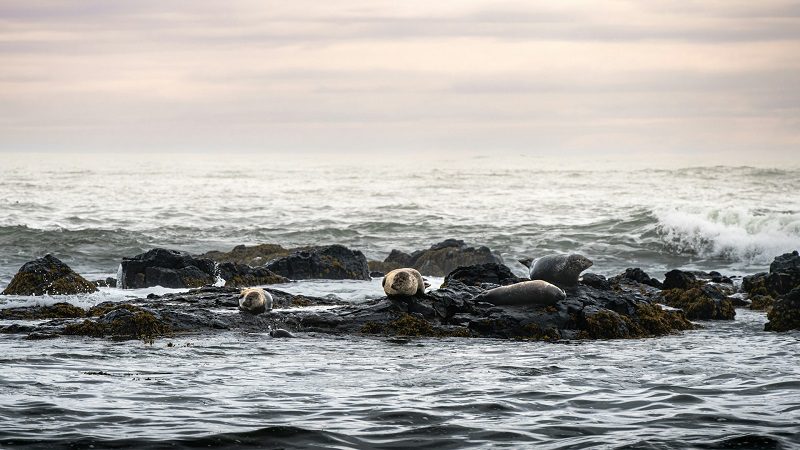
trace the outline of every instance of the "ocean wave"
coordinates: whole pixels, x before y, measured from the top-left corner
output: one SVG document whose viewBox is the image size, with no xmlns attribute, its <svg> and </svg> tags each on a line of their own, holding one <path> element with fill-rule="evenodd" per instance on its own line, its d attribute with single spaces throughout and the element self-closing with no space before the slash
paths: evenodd
<svg viewBox="0 0 800 450">
<path fill-rule="evenodd" d="M 775 256 L 800 248 L 800 213 L 792 212 L 770 212 L 737 208 L 714 208 L 703 211 L 689 211 L 676 208 L 657 209 L 654 214 L 658 221 L 655 230 L 659 238 L 668 252 L 683 255 L 694 255 L 706 258 L 716 258 L 753 264 L 769 264 Z"/>
</svg>

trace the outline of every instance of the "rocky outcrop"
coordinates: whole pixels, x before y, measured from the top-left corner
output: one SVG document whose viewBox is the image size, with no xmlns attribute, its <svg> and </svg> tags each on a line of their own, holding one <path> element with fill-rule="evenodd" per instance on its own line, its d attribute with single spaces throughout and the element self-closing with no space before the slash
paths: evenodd
<svg viewBox="0 0 800 450">
<path fill-rule="evenodd" d="M 541 340 L 578 339 L 635 338 L 661 335 L 693 328 L 681 311 L 666 311 L 634 290 L 607 290 L 581 284 L 570 291 L 566 299 L 554 305 L 498 306 L 480 301 L 487 289 L 466 285 L 452 278 L 446 287 L 433 291 L 422 297 L 385 297 L 355 304 L 348 304 L 336 299 L 292 295 L 278 290 L 268 289 L 274 300 L 274 309 L 259 315 L 232 313 L 238 309 L 238 289 L 223 287 L 206 287 L 185 293 L 154 296 L 121 304 L 103 303 L 85 312 L 64 310 L 65 317 L 34 326 L 1 326 L 0 332 L 26 334 L 33 338 L 50 337 L 64 334 L 150 341 L 155 338 L 185 332 L 213 332 L 219 330 L 237 330 L 256 332 L 283 329 L 292 332 L 315 332 L 341 334 L 371 334 L 391 336 L 440 336 L 485 337 Z"/>
<path fill-rule="evenodd" d="M 776 299 L 773 304 L 767 315 L 769 321 L 765 325 L 765 331 L 774 331 L 779 332 L 793 330 L 800 330 L 800 285 L 788 293 L 781 296 Z"/>
<path fill-rule="evenodd" d="M 215 263 L 209 259 L 196 258 L 185 252 L 160 248 L 155 248 L 145 253 L 129 258 L 123 258 L 117 282 L 117 286 L 123 289 L 131 289 L 158 286 L 170 288 L 192 288 L 212 284 L 216 281 L 215 268 Z"/>
<path fill-rule="evenodd" d="M 233 248 L 230 252 L 212 251 L 206 253 L 199 256 L 199 258 L 210 259 L 219 263 L 232 263 L 240 265 L 259 266 L 263 265 L 271 260 L 288 255 L 294 251 L 275 244 L 258 244 L 260 245 L 250 246 L 240 245 Z"/>
<path fill-rule="evenodd" d="M 662 283 L 658 280 L 649 276 L 646 272 L 639 268 L 627 268 L 624 273 L 611 278 L 610 282 L 615 283 L 619 283 L 628 280 L 660 289 L 663 287 Z"/>
<path fill-rule="evenodd" d="M 744 277 L 742 283 L 742 290 L 748 294 L 748 296 L 760 305 L 769 305 L 771 300 L 789 292 L 800 285 L 800 255 L 797 250 L 793 252 L 781 255 L 775 258 L 771 264 L 769 272 L 764 272 L 749 276 Z"/>
<path fill-rule="evenodd" d="M 264 267 L 269 270 L 279 275 L 293 280 L 308 279 L 344 279 L 367 280 L 371 279 L 367 261 L 363 253 L 357 250 L 352 250 L 340 245 L 328 245 L 330 246 L 311 247 L 295 250 L 289 255 L 268 262 Z"/>
<path fill-rule="evenodd" d="M 2 295 L 64 295 L 95 292 L 98 290 L 95 285 L 76 273 L 67 265 L 52 255 L 48 254 L 46 256 L 24 264 L 3 292 Z"/>
<path fill-rule="evenodd" d="M 666 290 L 677 289 L 685 290 L 697 286 L 698 282 L 696 277 L 693 273 L 675 269 L 670 271 L 665 274 L 665 279 L 662 285 L 662 289 Z"/>
<path fill-rule="evenodd" d="M 450 281 L 458 281 L 468 286 L 480 286 L 486 283 L 499 286 L 517 283 L 526 280 L 515 276 L 507 266 L 497 263 L 486 263 L 474 265 L 459 267 L 447 274 L 441 287 L 446 287 Z"/>
<path fill-rule="evenodd" d="M 691 285 L 692 287 L 685 289 L 675 288 L 662 290 L 661 295 L 663 303 L 669 306 L 682 309 L 690 320 L 733 320 L 735 317 L 735 310 L 732 302 L 720 288 L 712 284 L 706 284 L 704 285 Z"/>
<path fill-rule="evenodd" d="M 406 267 L 417 269 L 422 275 L 437 276 L 445 276 L 459 267 L 490 263 L 502 264 L 502 260 L 487 247 L 483 246 L 477 248 L 468 246 L 463 240 L 448 239 L 430 247 L 429 249 L 416 251 L 410 254 L 394 249 L 383 262 L 370 261 L 370 270 L 386 273 L 397 268 Z"/>
<path fill-rule="evenodd" d="M 225 286 L 232 287 L 245 287 L 274 284 L 286 283 L 290 281 L 288 278 L 278 275 L 264 267 L 251 267 L 245 264 L 232 263 L 228 262 L 219 264 L 218 269 L 219 276 L 225 280 Z"/>
</svg>

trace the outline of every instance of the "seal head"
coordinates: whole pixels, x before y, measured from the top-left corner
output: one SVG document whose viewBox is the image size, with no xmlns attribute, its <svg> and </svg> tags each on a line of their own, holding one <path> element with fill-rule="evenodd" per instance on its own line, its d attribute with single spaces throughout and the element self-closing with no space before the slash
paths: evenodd
<svg viewBox="0 0 800 450">
<path fill-rule="evenodd" d="M 387 296 L 424 296 L 425 290 L 427 284 L 418 271 L 412 268 L 401 268 L 390 271 L 383 279 L 382 282 L 383 289 Z"/>
<path fill-rule="evenodd" d="M 254 314 L 259 314 L 272 309 L 273 303 L 273 299 L 271 295 L 262 288 L 247 288 L 240 291 L 239 304 L 239 308 L 240 310 Z"/>
</svg>

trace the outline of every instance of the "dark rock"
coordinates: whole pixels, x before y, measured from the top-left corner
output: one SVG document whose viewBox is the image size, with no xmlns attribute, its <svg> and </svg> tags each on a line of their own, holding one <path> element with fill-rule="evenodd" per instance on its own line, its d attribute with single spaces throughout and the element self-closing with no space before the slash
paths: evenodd
<svg viewBox="0 0 800 450">
<path fill-rule="evenodd" d="M 33 320 L 63 318 L 77 318 L 86 316 L 86 312 L 83 308 L 64 302 L 60 302 L 49 306 L 22 307 L 14 308 L 0 309 L 0 319 L 13 320 Z"/>
<path fill-rule="evenodd" d="M 98 287 L 116 287 L 116 279 L 111 277 L 109 277 L 104 280 L 97 280 L 93 281 L 93 284 Z"/>
<path fill-rule="evenodd" d="M 340 245 L 329 245 L 331 246 L 311 247 L 306 249 L 298 250 L 287 256 L 279 258 L 268 263 L 265 267 L 275 273 L 293 280 L 306 279 L 345 279 L 370 280 L 369 271 L 367 261 L 362 252 L 352 250 Z"/>
<path fill-rule="evenodd" d="M 49 254 L 43 257 L 24 264 L 6 288 L 1 294 L 6 295 L 65 295 L 96 292 L 97 288 L 90 282 L 73 271 L 70 267 L 53 256 Z"/>
<path fill-rule="evenodd" d="M 619 282 L 622 280 L 628 280 L 647 285 L 660 289 L 663 287 L 662 283 L 656 279 L 651 277 L 640 268 L 627 268 L 625 272 L 612 278 L 612 282 Z"/>
<path fill-rule="evenodd" d="M 218 269 L 219 276 L 226 281 L 225 286 L 236 287 L 242 287 L 286 283 L 290 281 L 288 278 L 278 275 L 264 267 L 253 267 L 243 264 L 227 262 L 219 264 Z"/>
<path fill-rule="evenodd" d="M 219 263 L 226 263 L 224 262 L 254 266 L 260 266 L 274 259 L 289 255 L 293 251 L 276 244 L 259 244 L 261 245 L 250 246 L 240 245 L 235 247 L 229 252 L 211 251 L 199 256 L 199 258 L 210 259 Z"/>
<path fill-rule="evenodd" d="M 789 292 L 777 298 L 773 304 L 767 315 L 769 321 L 765 325 L 765 331 L 772 331 L 779 332 L 793 330 L 800 330 L 800 285 Z"/>
<path fill-rule="evenodd" d="M 750 296 L 769 296 L 775 298 L 789 292 L 796 287 L 800 285 L 800 256 L 796 250 L 794 252 L 781 255 L 775 258 L 771 264 L 769 273 L 764 272 L 749 276 L 743 277 L 742 289 Z"/>
<path fill-rule="evenodd" d="M 585 273 L 582 277 L 582 283 L 586 285 L 597 289 L 604 290 L 611 290 L 612 286 L 611 281 L 607 280 L 605 276 L 593 273 Z"/>
<path fill-rule="evenodd" d="M 385 273 L 380 271 L 371 271 L 370 273 L 370 277 L 373 278 L 381 278 L 385 276 Z M 371 260 L 370 263 L 372 262 Z"/>
<path fill-rule="evenodd" d="M 414 268 L 424 275 L 435 276 L 445 276 L 459 267 L 490 263 L 502 264 L 502 260 L 487 247 L 483 246 L 477 248 L 468 246 L 462 240 L 448 239 L 442 242 L 432 245 L 429 249 L 417 251 L 409 254 L 394 249 L 383 262 L 372 262 L 370 266 L 371 270 L 386 272 L 403 267 Z"/>
<path fill-rule="evenodd" d="M 670 271 L 665 274 L 665 279 L 661 288 L 665 290 L 676 289 L 689 289 L 697 285 L 697 280 L 694 274 L 690 272 L 687 272 L 675 269 Z"/>
<path fill-rule="evenodd" d="M 469 286 L 479 286 L 483 283 L 489 283 L 500 286 L 516 283 L 527 280 L 515 276 L 507 266 L 497 263 L 486 263 L 459 267 L 447 274 L 441 287 L 446 287 L 449 282 L 455 280 Z"/>
<path fill-rule="evenodd" d="M 95 320 L 85 320 L 81 323 L 70 324 L 65 327 L 64 334 L 97 337 L 109 336 L 118 339 L 138 339 L 152 343 L 155 338 L 171 334 L 173 329 L 168 322 L 161 317 L 161 315 L 151 310 L 131 305 L 123 304 L 112 309 Z"/>
<path fill-rule="evenodd" d="M 209 259 L 198 259 L 185 252 L 160 248 L 155 248 L 145 253 L 129 258 L 123 258 L 121 265 L 121 275 L 117 281 L 120 288 L 127 289 L 143 288 L 155 286 L 160 286 L 170 288 L 189 288 L 212 284 L 216 281 L 215 270 L 215 263 Z"/>
<path fill-rule="evenodd" d="M 693 320 L 733 320 L 735 316 L 735 310 L 732 302 L 717 286 L 709 284 L 687 289 L 674 288 L 665 290 L 660 293 L 666 305 L 684 310 L 688 319 Z"/>
</svg>

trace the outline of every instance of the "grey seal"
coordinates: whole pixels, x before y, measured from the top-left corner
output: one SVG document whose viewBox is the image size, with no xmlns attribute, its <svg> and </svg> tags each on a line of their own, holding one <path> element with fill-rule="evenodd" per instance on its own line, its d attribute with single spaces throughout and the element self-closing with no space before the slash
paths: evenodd
<svg viewBox="0 0 800 450">
<path fill-rule="evenodd" d="M 548 255 L 537 259 L 531 264 L 530 276 L 531 280 L 543 280 L 561 287 L 577 285 L 580 273 L 593 265 L 593 262 L 587 258 L 579 254 L 573 254 L 569 255 Z"/>
<path fill-rule="evenodd" d="M 386 274 L 382 281 L 383 289 L 387 296 L 424 296 L 427 285 L 419 271 L 412 268 L 401 268 L 393 270 Z"/>
<path fill-rule="evenodd" d="M 566 298 L 565 292 L 557 286 L 542 280 L 537 280 L 533 281 L 526 281 L 505 286 L 495 288 L 488 291 L 478 299 L 496 305 L 510 305 L 515 306 L 538 305 L 546 306 L 553 305 Z"/>
<path fill-rule="evenodd" d="M 262 288 L 247 288 L 241 290 L 239 301 L 239 309 L 254 314 L 260 314 L 268 310 L 271 310 L 273 305 L 273 299 L 271 295 Z"/>
<path fill-rule="evenodd" d="M 287 330 L 279 328 L 278 329 L 272 330 L 269 333 L 270 336 L 274 338 L 294 338 L 295 336 Z"/>
</svg>

